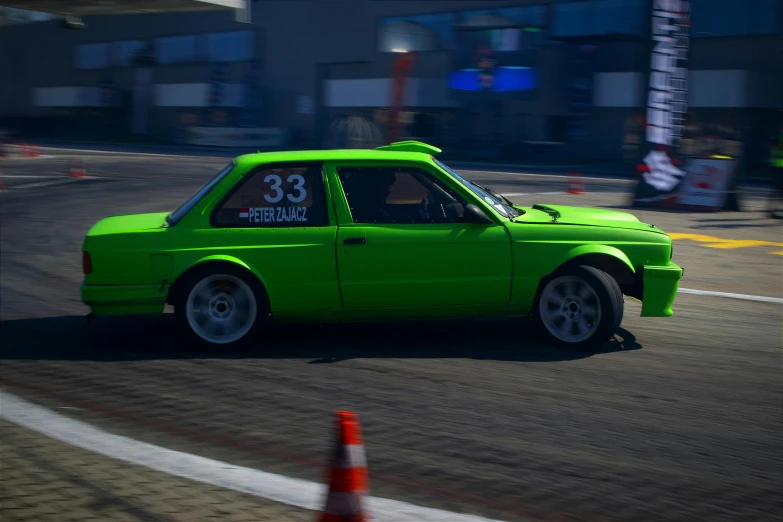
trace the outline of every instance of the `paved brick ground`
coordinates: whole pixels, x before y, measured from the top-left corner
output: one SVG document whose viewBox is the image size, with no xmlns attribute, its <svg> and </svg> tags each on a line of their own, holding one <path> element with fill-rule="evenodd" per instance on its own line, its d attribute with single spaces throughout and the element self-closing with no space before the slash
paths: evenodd
<svg viewBox="0 0 783 522">
<path fill-rule="evenodd" d="M 172 476 L 98 455 L 54 440 L 6 421 L 0 422 L 0 521 L 67 522 L 119 521 L 186 522 L 219 520 L 223 522 L 301 522 L 315 520 L 316 513 L 248 495 Z"/>
<path fill-rule="evenodd" d="M 330 326 L 319 330 L 291 326 L 270 331 L 253 351 L 227 353 L 198 351 L 182 342 L 171 327 L 170 317 L 99 318 L 86 330 L 80 317 L 88 310 L 79 302 L 81 240 L 90 225 L 105 215 L 159 211 L 176 207 L 222 165 L 223 161 L 169 161 L 113 158 L 89 167 L 106 180 L 4 193 L 0 214 L 0 382 L 15 393 L 50 408 L 71 407 L 63 413 L 119 434 L 161 446 L 294 477 L 321 481 L 332 432 L 332 410 L 345 408 L 359 412 L 365 436 L 372 494 L 437 508 L 474 513 L 500 519 L 582 522 L 778 521 L 783 510 L 783 476 L 780 401 L 781 308 L 778 304 L 678 295 L 673 319 L 639 318 L 639 304 L 627 301 L 622 345 L 613 342 L 592 357 L 541 346 L 524 322 Z M 781 297 L 780 257 L 760 247 L 713 249 L 682 239 L 675 245 L 675 260 L 686 267 L 685 287 Z M 781 227 L 757 211 L 742 213 L 683 214 L 643 211 L 638 216 L 669 231 L 779 241 Z M 613 187 L 587 179 L 588 195 L 518 196 L 520 203 L 539 201 L 624 208 L 621 193 L 601 194 Z M 487 174 L 477 180 L 509 194 L 561 190 L 565 180 Z M 19 175 L 39 172 L 44 166 L 30 162 L 12 172 Z"/>
</svg>

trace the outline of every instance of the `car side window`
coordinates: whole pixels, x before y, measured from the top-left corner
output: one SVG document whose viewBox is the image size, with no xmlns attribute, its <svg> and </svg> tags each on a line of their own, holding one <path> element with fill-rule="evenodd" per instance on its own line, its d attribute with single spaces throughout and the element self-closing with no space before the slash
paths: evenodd
<svg viewBox="0 0 783 522">
<path fill-rule="evenodd" d="M 354 223 L 448 223 L 461 221 L 466 203 L 458 194 L 423 169 L 412 167 L 338 167 L 337 172 L 348 202 Z"/>
<path fill-rule="evenodd" d="M 325 197 L 322 164 L 305 165 L 262 167 L 248 174 L 221 204 L 214 211 L 212 217 L 212 225 L 216 227 L 237 228 L 262 228 L 323 226 L 329 224 Z"/>
</svg>

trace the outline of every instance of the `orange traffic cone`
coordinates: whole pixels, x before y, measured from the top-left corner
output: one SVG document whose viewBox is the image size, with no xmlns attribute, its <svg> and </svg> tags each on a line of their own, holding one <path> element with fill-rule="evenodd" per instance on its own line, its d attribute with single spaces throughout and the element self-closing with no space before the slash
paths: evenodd
<svg viewBox="0 0 783 522">
<path fill-rule="evenodd" d="M 568 189 L 568 194 L 584 194 L 585 191 L 583 183 L 578 179 L 581 178 L 581 173 L 575 172 L 569 172 Z"/>
<path fill-rule="evenodd" d="M 34 146 L 26 143 L 22 147 L 22 157 L 29 158 L 33 158 L 38 156 L 37 150 L 36 150 Z"/>
<path fill-rule="evenodd" d="M 364 510 L 363 505 L 368 492 L 368 478 L 365 454 L 357 415 L 351 412 L 343 411 L 337 411 L 337 437 L 335 451 L 333 455 L 329 478 L 328 491 L 324 508 L 317 522 L 372 522 L 370 515 Z"/>
<path fill-rule="evenodd" d="M 75 178 L 87 178 L 87 172 L 83 162 L 79 161 L 76 165 L 71 164 L 69 171 L 70 177 Z"/>
</svg>

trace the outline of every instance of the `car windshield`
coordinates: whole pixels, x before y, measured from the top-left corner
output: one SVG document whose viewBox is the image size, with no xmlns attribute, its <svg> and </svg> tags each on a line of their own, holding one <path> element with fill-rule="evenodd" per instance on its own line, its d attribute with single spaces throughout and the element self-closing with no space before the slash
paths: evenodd
<svg viewBox="0 0 783 522">
<path fill-rule="evenodd" d="M 489 188 L 480 185 L 463 177 L 452 169 L 436 159 L 435 163 L 447 172 L 490 205 L 498 212 L 505 217 L 512 219 L 521 215 L 525 211 L 515 208 L 513 203 L 505 197 Z"/>
<path fill-rule="evenodd" d="M 177 209 L 169 214 L 166 218 L 167 223 L 171 226 L 175 225 L 208 193 L 234 168 L 235 163 L 232 161 L 221 170 L 199 189 L 196 193 Z"/>
</svg>

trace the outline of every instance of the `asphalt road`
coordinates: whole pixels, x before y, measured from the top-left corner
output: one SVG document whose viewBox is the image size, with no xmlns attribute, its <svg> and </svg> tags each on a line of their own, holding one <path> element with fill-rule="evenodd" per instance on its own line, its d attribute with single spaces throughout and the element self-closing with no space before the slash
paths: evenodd
<svg viewBox="0 0 783 522">
<path fill-rule="evenodd" d="M 104 317 L 83 328 L 84 307 L 79 301 L 81 239 L 91 224 L 106 215 L 171 210 L 225 163 L 225 158 L 182 158 L 103 155 L 89 158 L 88 174 L 97 178 L 30 187 L 17 178 L 0 197 L 0 385 L 20 396 L 114 432 L 166 447 L 308 480 L 322 481 L 331 443 L 333 410 L 345 408 L 360 413 L 369 463 L 372 495 L 507 520 L 585 521 L 778 520 L 783 504 L 783 436 L 780 405 L 781 304 L 679 294 L 673 319 L 641 319 L 637 303 L 627 302 L 622 334 L 595 356 L 555 350 L 541 344 L 524 321 L 471 321 L 398 325 L 342 325 L 275 328 L 258 349 L 228 353 L 197 352 L 174 335 L 170 313 L 159 317 Z M 687 260 L 684 287 L 781 297 L 781 259 L 773 246 L 706 247 L 702 241 L 682 240 L 675 245 L 675 261 Z M 678 214 L 646 212 L 643 218 L 665 229 L 772 243 L 781 240 L 781 226 L 759 213 Z M 476 179 L 506 193 L 527 194 L 563 190 L 564 178 L 476 173 Z M 549 200 L 621 208 L 626 203 L 627 182 L 589 179 L 587 196 L 546 195 Z M 68 158 L 4 162 L 6 176 L 67 176 Z"/>
</svg>

